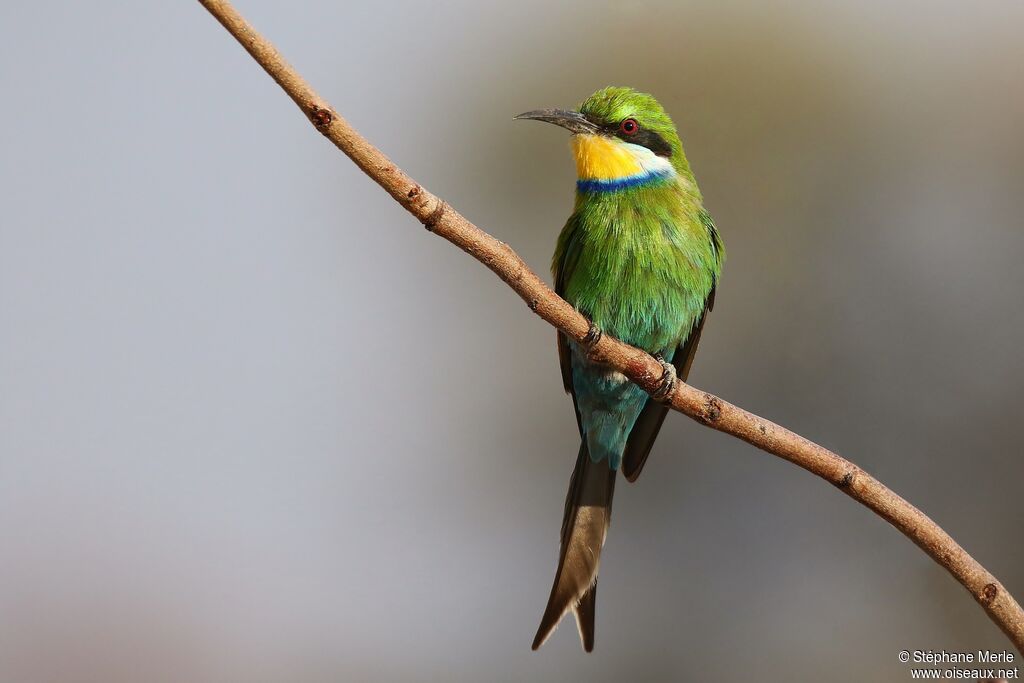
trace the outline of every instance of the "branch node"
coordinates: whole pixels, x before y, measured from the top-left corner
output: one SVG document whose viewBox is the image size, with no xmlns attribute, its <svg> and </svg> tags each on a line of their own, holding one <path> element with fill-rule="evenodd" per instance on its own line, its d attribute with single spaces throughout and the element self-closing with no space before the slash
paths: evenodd
<svg viewBox="0 0 1024 683">
<path fill-rule="evenodd" d="M 982 592 L 981 601 L 983 605 L 990 605 L 995 600 L 998 595 L 999 590 L 997 585 L 993 583 L 987 583 L 984 587 Z"/>
<path fill-rule="evenodd" d="M 722 406 L 720 399 L 710 394 L 705 394 L 704 404 L 700 413 L 700 419 L 702 423 L 709 425 L 716 423 L 721 418 Z"/>
<path fill-rule="evenodd" d="M 856 473 L 853 471 L 847 471 L 842 477 L 836 484 L 837 488 L 844 489 L 849 488 L 853 483 L 855 479 Z"/>
<path fill-rule="evenodd" d="M 334 116 L 330 109 L 321 107 L 315 102 L 311 102 L 309 106 L 309 117 L 314 126 L 323 133 L 333 120 Z"/>
<path fill-rule="evenodd" d="M 442 200 L 438 199 L 435 207 L 427 217 L 422 220 L 425 227 L 428 231 L 433 232 L 437 224 L 442 218 L 448 207 L 446 203 Z"/>
<path fill-rule="evenodd" d="M 533 298 L 528 302 L 528 306 L 531 311 L 536 312 L 539 306 L 539 301 L 537 298 Z"/>
</svg>

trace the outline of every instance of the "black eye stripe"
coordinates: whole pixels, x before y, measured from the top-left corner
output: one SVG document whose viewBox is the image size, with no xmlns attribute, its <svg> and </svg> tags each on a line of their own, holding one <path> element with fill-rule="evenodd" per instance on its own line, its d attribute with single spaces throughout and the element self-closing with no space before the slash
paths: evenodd
<svg viewBox="0 0 1024 683">
<path fill-rule="evenodd" d="M 672 153 L 671 147 L 658 133 L 641 128 L 641 130 L 625 139 L 632 143 L 646 147 L 656 154 L 657 156 L 670 157 Z"/>
<path fill-rule="evenodd" d="M 657 133 L 647 129 L 638 122 L 639 130 L 633 134 L 625 135 L 620 129 L 621 122 L 609 124 L 595 119 L 588 115 L 588 119 L 603 130 L 607 135 L 617 137 L 627 142 L 645 147 L 651 150 L 656 156 L 671 157 L 672 153 L 671 147 L 666 140 Z"/>
<path fill-rule="evenodd" d="M 632 144 L 640 145 L 649 149 L 658 156 L 670 157 L 672 153 L 670 145 L 657 133 L 645 128 L 641 125 L 637 131 L 627 136 L 621 132 L 618 126 L 609 127 L 609 132 L 619 138 Z"/>
</svg>

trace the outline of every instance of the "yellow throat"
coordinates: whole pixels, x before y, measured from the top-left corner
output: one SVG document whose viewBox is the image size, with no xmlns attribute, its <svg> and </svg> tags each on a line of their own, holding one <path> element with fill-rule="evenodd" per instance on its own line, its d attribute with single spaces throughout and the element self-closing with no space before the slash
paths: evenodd
<svg viewBox="0 0 1024 683">
<path fill-rule="evenodd" d="M 663 157 L 659 157 L 650 150 L 642 146 L 631 144 L 617 138 L 600 135 L 576 134 L 570 139 L 576 163 L 578 178 L 584 181 L 592 180 L 609 182 L 633 178 L 639 178 L 647 175 L 670 173 L 674 170 L 669 160 Z"/>
</svg>

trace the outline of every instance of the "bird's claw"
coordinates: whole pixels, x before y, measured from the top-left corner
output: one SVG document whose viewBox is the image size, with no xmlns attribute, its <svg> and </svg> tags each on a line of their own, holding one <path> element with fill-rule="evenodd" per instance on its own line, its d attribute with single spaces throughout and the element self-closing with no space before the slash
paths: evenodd
<svg viewBox="0 0 1024 683">
<path fill-rule="evenodd" d="M 651 395 L 656 401 L 663 402 L 669 400 L 673 393 L 678 379 L 675 366 L 665 360 L 662 354 L 658 353 L 653 355 L 662 367 L 663 371 L 657 387 Z"/>
<path fill-rule="evenodd" d="M 592 321 L 588 320 L 589 326 L 586 334 L 582 341 L 584 347 L 588 353 L 593 350 L 601 339 L 603 335 L 602 329 L 592 322 Z"/>
</svg>

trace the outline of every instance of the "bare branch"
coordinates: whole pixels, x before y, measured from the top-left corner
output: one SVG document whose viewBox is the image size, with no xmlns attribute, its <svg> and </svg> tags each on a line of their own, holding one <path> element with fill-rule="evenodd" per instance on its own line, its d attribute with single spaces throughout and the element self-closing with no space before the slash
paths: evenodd
<svg viewBox="0 0 1024 683">
<path fill-rule="evenodd" d="M 488 267 L 514 290 L 536 314 L 578 342 L 591 342 L 592 357 L 617 369 L 650 394 L 658 393 L 663 370 L 659 362 L 647 353 L 605 335 L 595 340 L 588 338 L 589 322 L 564 300 L 555 294 L 508 245 L 479 229 L 450 206 L 415 182 L 362 136 L 336 112 L 230 4 L 223 0 L 198 0 L 227 29 L 303 111 L 316 128 L 431 231 L 449 241 Z M 1024 653 L 1024 611 L 1002 584 L 927 516 L 851 462 L 793 432 L 682 382 L 677 382 L 663 402 L 700 423 L 743 440 L 764 451 L 784 459 L 828 481 L 896 527 L 960 582 L 1019 649 Z"/>
</svg>

